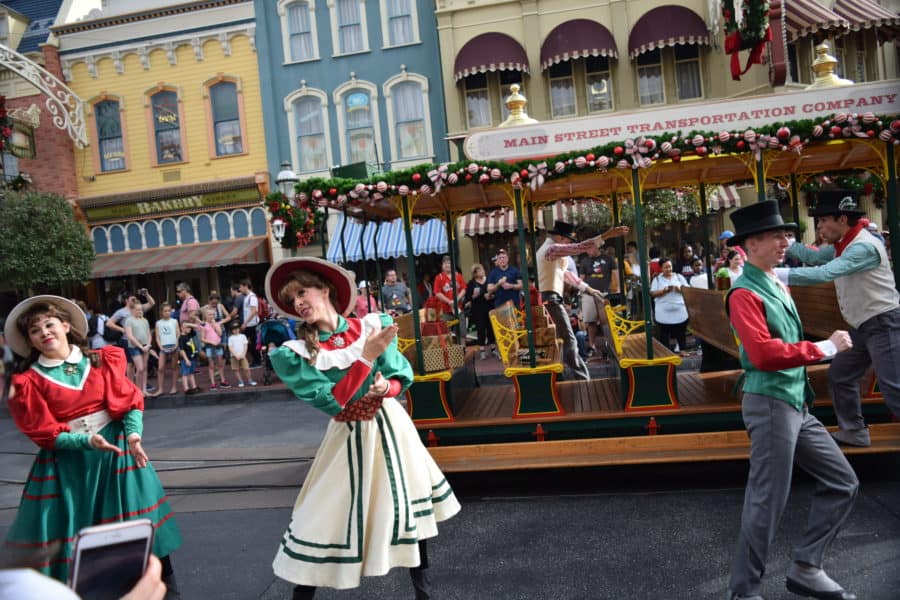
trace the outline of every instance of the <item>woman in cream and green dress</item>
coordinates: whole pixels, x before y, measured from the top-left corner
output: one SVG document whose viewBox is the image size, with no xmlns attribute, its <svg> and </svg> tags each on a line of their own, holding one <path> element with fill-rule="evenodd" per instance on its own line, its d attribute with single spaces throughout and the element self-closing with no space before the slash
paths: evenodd
<svg viewBox="0 0 900 600">
<path fill-rule="evenodd" d="M 41 571 L 65 583 L 69 575 L 73 544 L 79 530 L 88 526 L 142 518 L 151 519 L 155 529 L 153 553 L 163 559 L 163 580 L 169 587 L 167 598 L 178 598 L 169 556 L 182 542 L 167 496 L 141 444 L 143 400 L 142 392 L 125 376 L 126 358 L 120 346 L 108 346 L 92 352 L 84 347 L 87 322 L 84 314 L 75 303 L 57 296 L 35 296 L 20 303 L 9 313 L 4 332 L 12 351 L 26 359 L 20 373 L 13 376 L 9 408 L 17 427 L 40 448 L 25 484 L 17 516 L 7 533 L 7 545 L 21 549 L 36 549 L 60 543 L 61 552 L 41 566 Z"/>
<path fill-rule="evenodd" d="M 393 567 L 409 567 L 417 600 L 431 598 L 425 540 L 438 535 L 437 523 L 456 515 L 460 507 L 448 483 L 422 442 L 404 407 L 397 400 L 412 383 L 412 368 L 397 349 L 396 328 L 389 316 L 373 312 L 362 319 L 347 318 L 355 303 L 356 287 L 350 273 L 330 262 L 313 258 L 293 258 L 272 265 L 265 280 L 270 305 L 301 320 L 299 340 L 288 341 L 269 355 L 274 369 L 286 386 L 301 400 L 333 417 L 296 501 L 290 524 L 281 541 L 273 565 L 275 575 L 295 584 L 293 599 L 311 599 L 319 586 L 341 589 L 359 587 L 361 577 L 384 575 Z"/>
</svg>

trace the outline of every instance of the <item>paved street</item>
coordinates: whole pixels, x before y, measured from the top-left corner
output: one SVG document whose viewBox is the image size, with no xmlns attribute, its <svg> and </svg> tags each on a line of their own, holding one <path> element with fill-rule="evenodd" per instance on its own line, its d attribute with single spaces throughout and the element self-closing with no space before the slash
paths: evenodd
<svg viewBox="0 0 900 600">
<path fill-rule="evenodd" d="M 621 598 L 639 600 L 657 598 L 721 600 L 724 596 L 731 549 L 737 532 L 746 466 L 745 462 L 704 465 L 674 465 L 458 476 L 450 477 L 464 506 L 461 514 L 441 526 L 441 535 L 429 545 L 438 599 L 515 599 L 561 600 Z M 174 559 L 185 599 L 289 599 L 291 586 L 273 577 L 270 564 L 295 496 L 325 425 L 326 417 L 293 401 L 269 401 L 149 410 L 145 416 L 145 444 L 172 497 L 186 542 Z M 853 459 L 864 485 L 855 508 L 825 564 L 835 578 L 867 600 L 894 600 L 900 587 L 900 481 L 896 456 Z M 6 532 L 34 449 L 6 417 L 0 421 L 0 463 L 4 483 L 0 488 L 0 534 Z M 806 520 L 809 480 L 799 479 L 771 554 L 764 593 L 771 600 L 797 598 L 783 589 L 791 539 L 796 539 Z M 340 592 L 321 590 L 316 599 L 413 598 L 406 572 L 397 569 L 385 577 L 365 580 L 360 589 Z"/>
</svg>

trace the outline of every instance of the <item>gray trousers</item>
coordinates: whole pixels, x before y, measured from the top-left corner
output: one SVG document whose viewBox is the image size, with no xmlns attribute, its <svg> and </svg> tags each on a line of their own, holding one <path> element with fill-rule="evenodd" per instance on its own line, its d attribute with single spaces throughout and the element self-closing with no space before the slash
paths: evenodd
<svg viewBox="0 0 900 600">
<path fill-rule="evenodd" d="M 850 330 L 854 348 L 837 354 L 833 360 L 828 374 L 831 393 L 838 424 L 842 430 L 853 430 L 865 427 L 862 413 L 859 380 L 865 373 L 869 366 L 873 365 L 886 404 L 895 417 L 900 418 L 900 307 L 871 318 L 862 324 L 859 328 Z"/>
<path fill-rule="evenodd" d="M 792 550 L 792 559 L 821 568 L 825 552 L 849 514 L 858 491 L 858 480 L 850 464 L 822 424 L 804 408 L 799 412 L 782 400 L 745 392 L 742 404 L 743 419 L 751 442 L 750 469 L 743 507 L 740 532 L 732 567 L 729 588 L 731 592 L 746 595 L 759 594 L 769 548 L 773 540 L 789 495 L 794 463 L 816 479 L 806 531 Z"/>
<path fill-rule="evenodd" d="M 550 316 L 556 327 L 556 335 L 563 340 L 562 353 L 563 364 L 571 369 L 576 379 L 583 380 L 591 380 L 588 368 L 578 351 L 577 341 L 564 305 L 558 301 L 559 296 L 553 292 L 541 292 L 541 296 Z"/>
</svg>

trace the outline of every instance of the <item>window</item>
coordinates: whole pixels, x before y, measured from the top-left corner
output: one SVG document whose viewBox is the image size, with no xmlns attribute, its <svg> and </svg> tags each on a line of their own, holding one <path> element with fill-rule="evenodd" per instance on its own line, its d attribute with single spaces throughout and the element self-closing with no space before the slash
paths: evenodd
<svg viewBox="0 0 900 600">
<path fill-rule="evenodd" d="M 612 82 L 608 57 L 587 57 L 584 62 L 585 66 L 585 80 L 588 111 L 592 113 L 612 109 Z"/>
<path fill-rule="evenodd" d="M 687 100 L 702 97 L 702 86 L 700 72 L 699 48 L 695 46 L 676 45 L 674 49 L 677 96 L 679 100 Z"/>
<path fill-rule="evenodd" d="M 638 81 L 639 101 L 641 105 L 661 104 L 665 102 L 663 87 L 663 79 L 660 49 L 657 49 L 652 51 L 642 54 L 637 58 L 638 72 Z"/>
<path fill-rule="evenodd" d="M 295 2 L 287 7 L 287 15 L 289 34 L 290 60 L 295 61 L 309 60 L 316 57 L 310 20 L 309 2 Z"/>
<path fill-rule="evenodd" d="M 325 120 L 321 98 L 314 96 L 304 96 L 294 102 L 294 114 L 296 133 L 296 148 L 299 159 L 299 172 L 319 171 L 328 169 L 329 159 L 325 137 Z"/>
<path fill-rule="evenodd" d="M 336 37 L 338 48 L 338 54 L 346 54 L 369 50 L 366 38 L 364 17 L 365 11 L 365 5 L 359 0 L 336 0 L 333 19 L 337 26 Z"/>
<path fill-rule="evenodd" d="M 796 43 L 788 43 L 787 47 L 789 75 L 790 75 L 790 80 L 795 83 L 802 83 L 800 76 L 798 51 Z"/>
<path fill-rule="evenodd" d="M 238 103 L 237 86 L 232 82 L 224 81 L 209 87 L 213 124 L 216 156 L 224 156 L 243 153 L 243 148 L 239 107 Z"/>
<path fill-rule="evenodd" d="M 553 118 L 572 116 L 576 114 L 576 105 L 574 80 L 571 61 L 566 61 L 549 67 L 551 116 Z"/>
<path fill-rule="evenodd" d="M 124 139 L 122 133 L 120 106 L 119 102 L 114 100 L 106 100 L 94 104 L 94 110 L 96 123 L 100 168 L 101 172 L 108 172 L 126 169 L 124 146 Z"/>
<path fill-rule="evenodd" d="M 854 75 L 853 80 L 856 82 L 862 82 L 867 81 L 867 64 L 866 39 L 865 32 L 861 30 L 854 33 L 855 43 L 855 54 Z"/>
<path fill-rule="evenodd" d="M 154 94 L 151 98 L 152 115 L 157 155 L 157 164 L 163 164 L 180 162 L 184 161 L 181 135 L 181 127 L 177 95 L 174 91 L 161 91 Z"/>
<path fill-rule="evenodd" d="M 383 30 L 387 46 L 395 46 L 414 43 L 418 41 L 418 29 L 416 21 L 414 0 L 382 0 Z"/>
<path fill-rule="evenodd" d="M 487 82 L 487 76 L 483 73 L 467 76 L 464 81 L 465 91 L 465 101 L 467 113 L 468 128 L 487 127 L 491 125 L 491 116 L 490 103 Z"/>
<path fill-rule="evenodd" d="M 846 74 L 848 71 L 846 63 L 845 65 L 846 53 L 846 36 L 842 36 L 833 39 L 834 56 L 837 60 L 837 64 L 835 68 L 835 74 L 842 78 L 846 78 Z"/>
<path fill-rule="evenodd" d="M 511 84 L 518 84 L 523 88 L 522 72 L 516 71 L 505 70 L 499 72 L 500 88 L 499 100 L 500 106 L 501 121 L 505 120 L 509 115 L 509 110 L 506 105 L 506 101 L 509 97 L 511 93 L 510 88 Z M 524 94 L 524 88 L 521 92 Z"/>
<path fill-rule="evenodd" d="M 374 144 L 374 132 L 372 116 L 371 97 L 365 90 L 355 90 L 346 94 L 344 100 L 346 131 L 346 142 L 349 154 L 349 163 L 366 162 L 374 162 L 376 158 Z"/>
<path fill-rule="evenodd" d="M 395 84 L 391 89 L 394 114 L 394 126 L 392 127 L 396 132 L 395 160 L 400 160 L 426 156 L 428 152 L 427 143 L 424 100 L 422 87 L 419 83 L 412 81 Z"/>
</svg>

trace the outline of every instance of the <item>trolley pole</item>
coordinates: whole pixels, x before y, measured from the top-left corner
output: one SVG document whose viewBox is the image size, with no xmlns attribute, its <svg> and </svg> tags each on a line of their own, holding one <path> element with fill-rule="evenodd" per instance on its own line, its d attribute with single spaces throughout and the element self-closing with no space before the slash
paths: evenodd
<svg viewBox="0 0 900 600">
<path fill-rule="evenodd" d="M 643 219 L 643 213 L 641 197 L 641 187 L 638 169 L 632 169 L 632 183 L 635 218 L 635 225 L 637 232 L 637 239 L 641 265 L 640 270 L 644 316 L 647 358 L 653 360 L 653 344 L 650 294 L 649 263 L 644 262 L 647 256 L 647 252 Z"/>
<path fill-rule="evenodd" d="M 517 221 L 520 259 L 520 270 L 522 274 L 525 300 L 525 316 L 529 353 L 529 364 L 531 368 L 536 368 L 536 350 L 534 342 L 533 321 L 531 310 L 530 284 L 529 271 L 527 263 L 524 214 L 524 206 L 522 196 L 522 190 L 520 186 L 513 186 L 513 192 L 514 208 Z"/>
<path fill-rule="evenodd" d="M 413 240 L 412 239 L 412 220 L 408 197 L 406 196 L 401 196 L 401 206 L 404 232 L 407 248 L 408 277 L 411 290 L 417 290 L 416 271 Z M 414 304 L 412 314 L 416 353 L 416 366 L 419 374 L 425 374 L 424 361 L 424 357 L 422 349 L 421 330 L 419 318 L 419 307 L 421 299 L 416 291 L 414 296 L 416 303 Z"/>
</svg>

